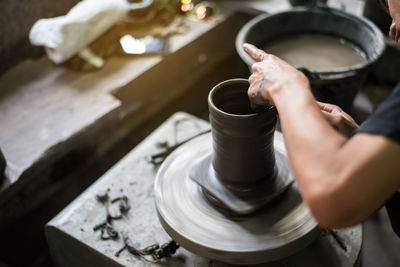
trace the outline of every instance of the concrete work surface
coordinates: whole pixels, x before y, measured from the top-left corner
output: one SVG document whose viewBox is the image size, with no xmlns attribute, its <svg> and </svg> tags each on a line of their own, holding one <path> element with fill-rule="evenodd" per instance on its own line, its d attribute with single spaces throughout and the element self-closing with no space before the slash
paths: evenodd
<svg viewBox="0 0 400 267">
<path fill-rule="evenodd" d="M 123 238 L 128 237 L 136 248 L 142 249 L 155 243 L 163 244 L 171 239 L 162 227 L 158 219 L 154 201 L 153 184 L 158 168 L 149 162 L 152 156 L 164 150 L 159 146 L 166 143 L 173 145 L 208 129 L 209 123 L 185 113 L 176 113 L 148 137 L 52 220 L 46 225 L 46 235 L 54 262 L 60 266 L 148 266 L 152 264 L 139 257 L 132 255 L 126 249 L 116 258 L 115 253 L 124 246 Z M 261 266 L 300 266 L 320 266 L 322 262 L 324 266 L 355 266 L 361 248 L 362 232 L 360 226 L 339 230 L 332 230 L 333 234 L 323 231 L 316 241 L 305 249 L 281 261 L 260 265 Z M 110 214 L 116 214 L 113 205 L 116 199 L 127 195 L 130 208 L 119 220 L 112 220 L 112 224 L 119 233 L 118 237 L 114 239 L 102 240 L 100 231 L 95 231 L 94 227 L 105 221 L 107 212 L 105 202 L 109 203 L 108 208 Z M 162 266 L 228 266 L 228 265 L 197 256 L 180 247 L 173 256 L 160 260 Z M 104 200 L 105 193 L 109 195 L 109 200 Z"/>
</svg>

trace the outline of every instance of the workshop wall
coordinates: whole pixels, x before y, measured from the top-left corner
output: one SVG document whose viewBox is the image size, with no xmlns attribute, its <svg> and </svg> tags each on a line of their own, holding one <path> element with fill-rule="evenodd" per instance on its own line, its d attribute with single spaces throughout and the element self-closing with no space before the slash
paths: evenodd
<svg viewBox="0 0 400 267">
<path fill-rule="evenodd" d="M 31 57 L 37 57 L 43 54 L 44 52 L 43 48 L 33 46 L 29 43 L 28 34 L 30 29 L 34 22 L 41 18 L 58 16 L 66 14 L 79 0 L 59 0 L 55 1 L 49 0 L 39 0 L 35 1 L 25 0 L 20 0 L 16 1 L 12 0 L 1 0 L 0 2 L 2 7 L 0 10 L 0 38 L 0 75 L 22 60 Z"/>
</svg>

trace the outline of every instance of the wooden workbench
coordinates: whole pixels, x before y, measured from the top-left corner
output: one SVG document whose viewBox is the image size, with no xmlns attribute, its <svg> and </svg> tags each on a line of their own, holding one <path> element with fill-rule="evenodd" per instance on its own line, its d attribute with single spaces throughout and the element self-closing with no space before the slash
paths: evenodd
<svg viewBox="0 0 400 267">
<path fill-rule="evenodd" d="M 197 95 L 208 91 L 211 85 L 203 81 L 217 83 L 210 78 L 221 64 L 236 54 L 234 46 L 235 37 L 238 31 L 252 16 L 231 8 L 222 9 L 216 21 L 211 23 L 186 19 L 188 30 L 183 34 L 170 36 L 171 53 L 167 55 L 149 55 L 141 56 L 121 55 L 108 58 L 103 69 L 90 72 L 78 72 L 65 65 L 55 66 L 46 57 L 36 60 L 28 60 L 12 69 L 0 78 L 0 147 L 7 161 L 6 178 L 0 186 L 0 229 L 20 218 L 65 188 L 73 191 L 72 182 L 80 183 L 78 178 L 92 165 L 102 161 L 126 137 L 135 135 L 139 128 L 158 117 L 168 116 L 166 111 L 177 99 L 193 90 L 192 94 Z M 212 78 L 220 80 L 231 76 L 236 66 L 231 66 L 231 74 L 222 69 Z M 242 69 L 246 69 L 245 64 L 240 62 Z"/>
</svg>

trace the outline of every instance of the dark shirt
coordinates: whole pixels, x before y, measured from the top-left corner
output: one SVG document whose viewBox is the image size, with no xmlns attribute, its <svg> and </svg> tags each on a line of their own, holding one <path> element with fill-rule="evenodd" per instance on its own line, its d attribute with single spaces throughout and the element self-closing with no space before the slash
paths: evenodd
<svg viewBox="0 0 400 267">
<path fill-rule="evenodd" d="M 361 124 L 357 132 L 361 132 L 375 134 L 384 136 L 391 140 L 400 144 L 400 82 L 395 88 L 391 94 L 377 109 L 365 122 Z M 396 193 L 386 204 L 386 208 L 391 221 L 392 226 L 397 235 L 400 237 L 400 193 Z M 400 180 L 400 173 L 399 178 Z"/>
</svg>

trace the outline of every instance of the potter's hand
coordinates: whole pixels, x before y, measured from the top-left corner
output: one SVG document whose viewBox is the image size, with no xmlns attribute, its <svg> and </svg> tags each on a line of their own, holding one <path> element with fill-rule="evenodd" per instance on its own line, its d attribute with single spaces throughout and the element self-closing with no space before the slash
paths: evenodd
<svg viewBox="0 0 400 267">
<path fill-rule="evenodd" d="M 279 58 L 263 51 L 250 44 L 244 44 L 243 47 L 244 51 L 250 55 L 256 62 L 252 66 L 252 74 L 248 80 L 250 84 L 248 94 L 251 102 L 258 105 L 264 105 L 269 102 L 269 103 L 274 104 L 273 94 L 285 90 L 289 90 L 293 88 L 297 88 L 300 86 L 304 86 L 309 87 L 309 83 L 304 74 L 286 62 Z"/>
<path fill-rule="evenodd" d="M 351 116 L 346 113 L 339 107 L 335 105 L 319 102 L 317 102 L 323 114 L 330 124 L 346 137 L 350 137 L 352 134 L 359 126 L 354 120 Z"/>
<path fill-rule="evenodd" d="M 391 39 L 395 41 L 400 48 L 400 31 L 396 26 L 395 22 L 393 21 L 390 27 L 389 35 Z"/>
</svg>

